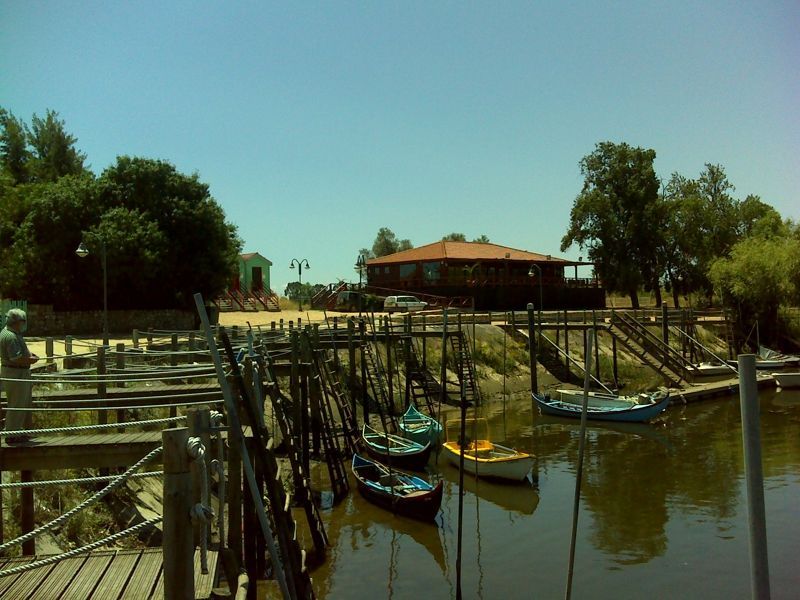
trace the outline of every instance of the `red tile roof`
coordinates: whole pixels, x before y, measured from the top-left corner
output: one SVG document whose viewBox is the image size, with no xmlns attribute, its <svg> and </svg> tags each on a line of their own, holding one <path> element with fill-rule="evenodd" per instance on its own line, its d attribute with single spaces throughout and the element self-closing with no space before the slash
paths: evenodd
<svg viewBox="0 0 800 600">
<path fill-rule="evenodd" d="M 568 264 L 575 264 L 575 262 L 560 258 L 521 250 L 490 243 L 446 241 L 439 241 L 430 244 L 373 259 L 367 261 L 367 265 L 374 265 L 424 261 L 444 260 L 448 259 L 474 261 L 504 260 L 534 262 L 550 262 Z"/>
</svg>

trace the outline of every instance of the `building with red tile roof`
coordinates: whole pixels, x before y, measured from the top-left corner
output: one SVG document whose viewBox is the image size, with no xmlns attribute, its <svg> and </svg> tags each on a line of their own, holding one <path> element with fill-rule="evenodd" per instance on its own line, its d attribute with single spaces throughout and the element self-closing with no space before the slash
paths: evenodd
<svg viewBox="0 0 800 600">
<path fill-rule="evenodd" d="M 571 260 L 489 243 L 449 241 L 444 240 L 381 257 L 367 260 L 367 286 L 376 292 L 386 295 L 387 291 L 410 294 L 473 298 L 477 309 L 486 310 L 523 310 L 529 302 L 546 310 L 554 309 L 601 308 L 605 306 L 605 294 L 597 279 L 577 278 L 577 267 L 593 263 Z M 567 267 L 574 267 L 573 277 L 569 277 Z"/>
</svg>

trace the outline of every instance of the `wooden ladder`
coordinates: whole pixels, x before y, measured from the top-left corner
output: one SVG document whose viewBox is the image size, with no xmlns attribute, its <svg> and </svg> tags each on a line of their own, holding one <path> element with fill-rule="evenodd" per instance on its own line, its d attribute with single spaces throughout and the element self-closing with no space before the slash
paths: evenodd
<svg viewBox="0 0 800 600">
<path fill-rule="evenodd" d="M 281 475 L 281 469 L 274 452 L 274 442 L 261 418 L 254 398 L 242 375 L 227 333 L 223 330 L 220 335 L 241 399 L 253 431 L 253 445 L 257 459 L 265 475 L 265 486 L 270 510 L 283 563 L 283 569 L 288 571 L 291 578 L 290 594 L 295 598 L 310 599 L 315 597 L 309 573 L 306 564 L 306 552 L 301 548 L 297 539 L 297 526 L 291 510 L 291 495 L 286 493 Z M 323 538 L 314 542 L 317 552 L 322 547 L 323 555 L 327 540 Z M 278 570 L 282 565 L 272 565 Z M 313 530 L 312 538 L 316 537 Z M 236 417 L 235 422 L 240 422 Z"/>
<path fill-rule="evenodd" d="M 398 425 L 393 403 L 389 397 L 380 359 L 370 343 L 366 343 L 363 347 L 364 351 L 365 366 L 365 370 L 367 378 L 367 384 L 373 399 L 378 405 L 379 412 L 383 421 L 387 416 L 393 433 L 398 430 Z"/>
<path fill-rule="evenodd" d="M 453 357 L 456 362 L 456 371 L 460 384 L 463 388 L 464 392 L 464 397 L 468 404 L 476 405 L 481 403 L 481 396 L 475 372 L 474 364 L 472 359 L 471 352 L 463 331 L 459 331 L 448 335 L 453 353 Z"/>
</svg>

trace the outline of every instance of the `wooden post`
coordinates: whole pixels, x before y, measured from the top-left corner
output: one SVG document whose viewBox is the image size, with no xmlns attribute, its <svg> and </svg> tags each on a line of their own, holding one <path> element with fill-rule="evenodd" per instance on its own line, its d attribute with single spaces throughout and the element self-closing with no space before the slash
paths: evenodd
<svg viewBox="0 0 800 600">
<path fill-rule="evenodd" d="M 195 596 L 194 589 L 194 546 L 192 542 L 192 525 L 190 515 L 192 485 L 190 471 L 190 462 L 187 450 L 188 428 L 173 428 L 162 431 L 162 442 L 164 447 L 163 520 L 163 555 L 164 597 L 172 599 L 193 600 Z"/>
<path fill-rule="evenodd" d="M 190 408 L 187 413 L 187 419 L 188 433 L 190 437 L 199 437 L 205 449 L 205 461 L 206 480 L 211 483 L 211 462 L 212 458 L 211 454 L 210 417 L 210 408 Z M 200 470 L 200 463 L 192 460 L 190 469 L 192 482 L 192 502 L 200 502 L 202 498 L 202 487 L 203 475 Z M 195 546 L 200 546 L 204 534 L 209 542 L 208 533 L 202 524 L 196 523 L 193 528 L 193 542 Z"/>
<path fill-rule="evenodd" d="M 132 344 L 134 348 L 138 348 L 139 346 L 139 330 L 137 329 L 133 329 L 132 332 Z"/>
<path fill-rule="evenodd" d="M 293 425 L 292 430 L 295 446 L 300 453 L 303 464 L 305 464 L 303 454 L 306 450 L 302 445 L 302 413 L 300 393 L 299 345 L 297 332 L 290 328 L 290 341 L 291 347 L 290 362 L 290 395 L 292 402 L 293 409 L 292 414 Z"/>
<path fill-rule="evenodd" d="M 178 334 L 174 332 L 171 336 L 171 341 L 170 364 L 172 366 L 177 366 L 178 362 Z"/>
<path fill-rule="evenodd" d="M 617 390 L 619 388 L 618 373 L 617 350 L 617 340 L 616 336 L 612 336 L 612 344 L 613 366 L 613 373 L 614 385 Z"/>
<path fill-rule="evenodd" d="M 153 341 L 153 331 L 152 327 L 148 327 L 147 334 L 146 333 L 147 345 L 147 350 L 151 349 Z"/>
<path fill-rule="evenodd" d="M 568 312 L 565 308 L 564 313 L 564 348 L 565 356 L 564 361 L 567 374 L 570 372 L 569 349 L 569 345 Z"/>
<path fill-rule="evenodd" d="M 105 398 L 107 395 L 107 386 L 106 377 L 107 373 L 106 362 L 106 350 L 105 346 L 99 346 L 96 351 L 97 369 L 97 398 Z M 108 415 L 106 410 L 98 410 L 98 423 L 105 424 L 108 422 Z"/>
<path fill-rule="evenodd" d="M 66 369 L 72 368 L 72 361 L 71 356 L 73 352 L 72 343 L 73 338 L 69 335 L 65 335 L 65 356 L 63 364 L 63 368 Z"/>
<path fill-rule="evenodd" d="M 25 534 L 34 530 L 35 526 L 35 511 L 34 488 L 30 487 L 20 489 L 21 533 Z M 32 556 L 36 554 L 35 543 L 35 538 L 22 543 L 22 554 L 25 556 Z M 26 483 L 34 481 L 32 471 L 21 471 L 21 482 Z"/>
<path fill-rule="evenodd" d="M 309 364 L 304 362 L 301 366 L 300 371 L 300 409 L 302 461 L 303 468 L 305 473 L 310 473 L 310 444 L 309 401 Z"/>
<path fill-rule="evenodd" d="M 54 337 L 47 337 L 45 340 L 45 353 L 47 358 L 46 363 L 49 365 L 54 363 Z"/>
<path fill-rule="evenodd" d="M 422 315 L 422 335 L 423 333 L 422 342 L 422 365 L 423 369 L 427 369 L 427 336 L 425 335 L 426 329 L 426 315 Z"/>
<path fill-rule="evenodd" d="M 116 350 L 115 363 L 117 371 L 124 371 L 125 367 L 125 344 L 120 342 L 116 344 Z M 126 419 L 125 412 L 125 408 L 118 408 L 116 416 L 117 423 L 123 423 Z M 124 381 L 120 381 L 117 385 L 124 388 L 126 385 Z M 120 433 L 124 432 L 124 428 L 121 427 L 117 429 Z M 122 379 L 122 373 L 118 373 L 119 379 Z"/>
<path fill-rule="evenodd" d="M 188 351 L 192 352 L 197 349 L 197 346 L 195 336 L 195 332 L 191 331 L 188 335 Z M 199 358 L 192 353 L 188 354 L 187 362 L 197 362 Z"/>
<path fill-rule="evenodd" d="M 227 484 L 226 495 L 228 508 L 227 541 L 228 548 L 232 551 L 236 558 L 238 564 L 242 564 L 243 547 L 242 530 L 242 460 L 240 447 L 235 438 L 233 433 L 229 433 L 228 441 L 227 474 Z"/>
<path fill-rule="evenodd" d="M 597 324 L 597 318 L 595 310 L 592 310 L 592 315 L 593 333 L 595 342 L 594 346 L 595 360 L 595 376 L 598 381 L 600 381 L 600 372 L 599 349 L 599 344 Z"/>
<path fill-rule="evenodd" d="M 356 357 L 355 342 L 354 338 L 355 334 L 355 322 L 351 317 L 347 322 L 347 333 L 348 355 L 349 382 L 351 397 L 355 399 L 356 379 Z"/>
<path fill-rule="evenodd" d="M 364 341 L 366 329 L 366 324 L 363 318 L 359 322 L 360 344 L 359 343 L 360 352 L 361 374 L 361 380 L 362 384 L 361 388 L 363 415 L 364 423 L 369 423 L 369 403 L 367 391 L 367 377 L 366 360 L 365 356 L 366 354 Z"/>
<path fill-rule="evenodd" d="M 392 347 L 390 327 L 389 317 L 387 315 L 384 319 L 385 344 L 386 354 L 387 382 L 388 384 L 389 411 L 393 414 L 395 413 L 394 390 L 394 383 L 392 359 Z"/>
<path fill-rule="evenodd" d="M 662 302 L 661 307 L 662 338 L 665 345 L 664 352 L 664 363 L 666 364 L 669 359 L 669 325 L 668 308 L 666 302 Z"/>
<path fill-rule="evenodd" d="M 252 585 L 248 586 L 247 594 L 246 596 L 247 600 L 255 600 L 258 575 L 257 568 L 257 548 L 256 537 L 253 533 L 258 524 L 256 512 L 255 504 L 250 494 L 245 494 L 242 499 L 243 503 L 242 508 L 243 528 L 248 534 L 243 537 L 243 562 L 245 570 Z M 257 456 L 252 453 L 252 445 L 248 442 L 248 452 L 253 462 L 254 475 L 259 472 L 259 461 Z"/>
<path fill-rule="evenodd" d="M 534 306 L 531 302 L 527 304 L 528 326 L 529 350 L 529 363 L 531 374 L 531 390 L 535 393 L 539 393 L 538 384 L 537 357 L 538 351 L 538 346 L 536 337 L 534 334 Z"/>
</svg>

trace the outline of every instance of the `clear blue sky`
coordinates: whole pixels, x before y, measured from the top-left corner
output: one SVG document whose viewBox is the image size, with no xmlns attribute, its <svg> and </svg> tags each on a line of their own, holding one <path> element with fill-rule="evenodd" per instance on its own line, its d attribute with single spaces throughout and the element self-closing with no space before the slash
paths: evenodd
<svg viewBox="0 0 800 600">
<path fill-rule="evenodd" d="M 353 268 L 359 248 L 369 247 L 383 225 L 419 247 L 453 231 L 522 249 L 576 258 L 580 250 L 558 251 L 581 180 L 578 163 L 600 141 L 626 142 L 656 150 L 656 172 L 665 179 L 673 172 L 696 178 L 706 162 L 723 164 L 739 198 L 755 193 L 785 216 L 800 220 L 800 2 L 782 2 L 305 2 L 49 2 L 0 0 L 0 104 L 28 123 L 33 113 L 57 110 L 97 174 L 123 154 L 166 159 L 186 173 L 197 172 L 238 229 L 246 251 L 258 251 L 273 261 L 273 288 L 280 293 L 296 273 L 287 269 L 291 258 L 306 258 L 311 264 L 304 281 L 357 280 Z"/>
</svg>

